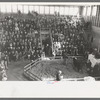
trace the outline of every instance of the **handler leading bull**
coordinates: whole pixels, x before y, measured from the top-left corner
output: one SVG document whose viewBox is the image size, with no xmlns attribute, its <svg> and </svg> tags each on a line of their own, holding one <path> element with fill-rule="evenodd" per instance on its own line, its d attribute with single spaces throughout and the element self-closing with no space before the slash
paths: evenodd
<svg viewBox="0 0 100 100">
<path fill-rule="evenodd" d="M 91 76 L 96 76 L 94 77 L 100 76 L 100 59 L 96 58 L 96 56 L 94 52 L 93 52 L 88 55 L 87 66 L 88 71 Z M 90 63 L 90 64 L 89 65 L 89 63 Z"/>
</svg>

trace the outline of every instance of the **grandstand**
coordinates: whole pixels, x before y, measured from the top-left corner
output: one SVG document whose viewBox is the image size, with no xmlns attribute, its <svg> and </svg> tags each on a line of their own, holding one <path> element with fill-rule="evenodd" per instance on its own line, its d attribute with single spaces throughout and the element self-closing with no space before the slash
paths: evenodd
<svg viewBox="0 0 100 100">
<path fill-rule="evenodd" d="M 0 59 L 0 80 L 17 81 L 30 81 L 28 80 L 37 81 L 41 81 L 48 80 L 57 81 L 57 80 L 59 76 L 59 80 L 84 80 L 84 78 L 90 76 L 94 78 L 96 79 L 94 80 L 99 80 L 100 73 L 99 62 L 97 62 L 93 67 L 92 65 L 91 58 L 89 61 L 89 55 L 94 55 L 95 59 L 96 60 L 100 59 L 99 34 L 99 25 L 100 27 L 99 20 L 99 11 L 100 6 L 98 5 L 63 5 L 54 5 L 45 4 L 47 5 L 39 4 L 8 4 L 2 3 L 4 4 L 0 4 Z"/>
</svg>

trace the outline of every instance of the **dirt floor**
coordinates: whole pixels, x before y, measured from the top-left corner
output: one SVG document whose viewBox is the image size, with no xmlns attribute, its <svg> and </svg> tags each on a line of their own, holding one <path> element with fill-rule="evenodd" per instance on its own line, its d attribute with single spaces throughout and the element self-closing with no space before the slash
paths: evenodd
<svg viewBox="0 0 100 100">
<path fill-rule="evenodd" d="M 63 64 L 63 60 L 59 59 L 54 59 L 56 60 L 41 61 L 43 62 L 39 64 L 33 68 L 32 69 L 31 71 L 36 75 L 41 78 L 50 78 L 55 77 L 55 75 L 56 71 L 61 70 L 64 77 L 65 78 L 76 78 L 80 77 L 78 78 L 82 78 L 86 76 L 87 76 L 86 70 L 84 66 L 83 68 L 83 72 L 78 72 L 73 69 L 73 65 L 71 60 L 67 61 L 66 60 L 67 64 L 65 65 Z M 27 60 L 23 61 L 22 59 L 21 61 L 13 62 L 9 63 L 8 67 L 9 69 L 7 71 L 8 81 L 29 81 L 23 74 L 24 66 L 28 64 L 30 62 Z"/>
<path fill-rule="evenodd" d="M 83 65 L 83 72 L 78 72 L 73 69 L 73 62 L 72 64 L 71 60 L 67 61 L 67 64 L 65 65 L 63 64 L 63 60 L 59 60 L 59 59 L 57 60 L 43 61 L 42 64 L 40 64 L 32 69 L 32 74 L 33 72 L 36 76 L 37 75 L 42 78 L 43 77 L 47 78 L 50 77 L 55 77 L 55 75 L 56 71 L 61 70 L 63 73 L 64 78 L 74 78 L 78 77 L 76 78 L 80 77 L 82 78 L 86 76 L 87 76 L 86 69 L 85 65 L 84 67 Z M 28 81 L 28 80 L 25 76 L 24 78 L 23 72 L 24 66 L 28 64 L 29 62 L 27 59 L 26 61 L 20 60 L 22 61 L 13 62 L 9 63 L 8 67 L 9 69 L 7 71 L 8 81 Z M 98 45 L 100 42 L 100 35 L 98 34 L 94 34 L 94 36 L 93 47 L 98 46 Z"/>
<path fill-rule="evenodd" d="M 9 63 L 7 72 L 8 80 L 9 81 L 28 81 L 24 76 L 23 74 L 24 66 L 28 64 L 30 62 L 27 60 L 23 61 L 22 59 L 21 61 L 13 62 Z"/>
<path fill-rule="evenodd" d="M 45 78 L 55 78 L 56 72 L 59 70 L 61 70 L 64 77 L 65 78 L 83 78 L 87 76 L 86 69 L 86 67 L 85 66 L 81 66 L 84 67 L 82 69 L 82 73 L 81 71 L 79 72 L 76 71 L 73 67 L 74 67 L 73 63 L 71 59 L 68 61 L 67 59 L 66 64 L 65 66 L 63 63 L 63 59 L 56 59 L 54 60 L 42 61 L 42 63 L 41 63 L 36 66 L 32 68 L 31 72 L 35 74 L 37 76 L 42 79 Z"/>
</svg>

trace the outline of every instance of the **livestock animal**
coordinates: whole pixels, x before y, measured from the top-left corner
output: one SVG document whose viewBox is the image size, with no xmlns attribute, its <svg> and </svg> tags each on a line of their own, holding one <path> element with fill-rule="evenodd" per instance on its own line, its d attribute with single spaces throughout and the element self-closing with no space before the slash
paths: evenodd
<svg viewBox="0 0 100 100">
<path fill-rule="evenodd" d="M 81 71 L 82 73 L 82 66 L 79 60 L 75 57 L 73 57 L 73 61 L 74 67 L 79 73 Z"/>
<path fill-rule="evenodd" d="M 94 77 L 99 76 L 100 76 L 100 59 L 96 59 L 95 56 L 96 55 L 90 54 L 88 56 L 88 61 L 90 64 L 91 62 L 90 67 L 87 62 L 87 67 L 89 70 L 89 74 L 92 76 L 96 76 Z"/>
</svg>

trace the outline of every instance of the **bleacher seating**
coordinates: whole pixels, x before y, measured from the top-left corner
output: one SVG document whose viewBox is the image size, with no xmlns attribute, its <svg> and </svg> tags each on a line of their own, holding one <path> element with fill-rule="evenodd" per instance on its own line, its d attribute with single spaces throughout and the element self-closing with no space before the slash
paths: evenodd
<svg viewBox="0 0 100 100">
<path fill-rule="evenodd" d="M 75 22 L 70 16 L 70 18 L 66 20 L 66 17 L 56 16 L 57 15 L 48 16 L 50 15 L 28 14 L 23 14 L 17 13 L 19 14 L 1 14 L 0 20 L 1 19 L 0 23 L 3 35 L 2 33 L 2 36 L 0 46 L 1 47 L 1 51 L 4 55 L 1 60 L 5 60 L 4 59 L 5 56 L 8 62 L 15 61 L 17 61 L 23 58 L 26 59 L 35 61 L 36 59 L 40 58 L 43 51 L 42 49 L 41 42 L 41 37 L 40 32 L 42 29 L 46 29 L 51 32 L 50 34 L 50 38 L 52 38 L 52 41 L 47 40 L 52 43 L 56 42 L 59 42 L 61 46 L 60 50 L 61 50 L 62 54 L 61 52 L 60 56 L 68 55 L 66 56 L 80 56 L 80 55 L 84 56 L 86 51 L 90 50 L 89 49 L 87 44 L 84 38 L 84 23 L 83 23 L 78 20 Z M 49 47 L 51 44 L 51 43 L 48 43 Z M 28 75 L 30 73 L 29 71 Z M 48 49 L 47 51 L 49 51 Z M 32 77 L 32 74 L 31 75 Z"/>
</svg>

